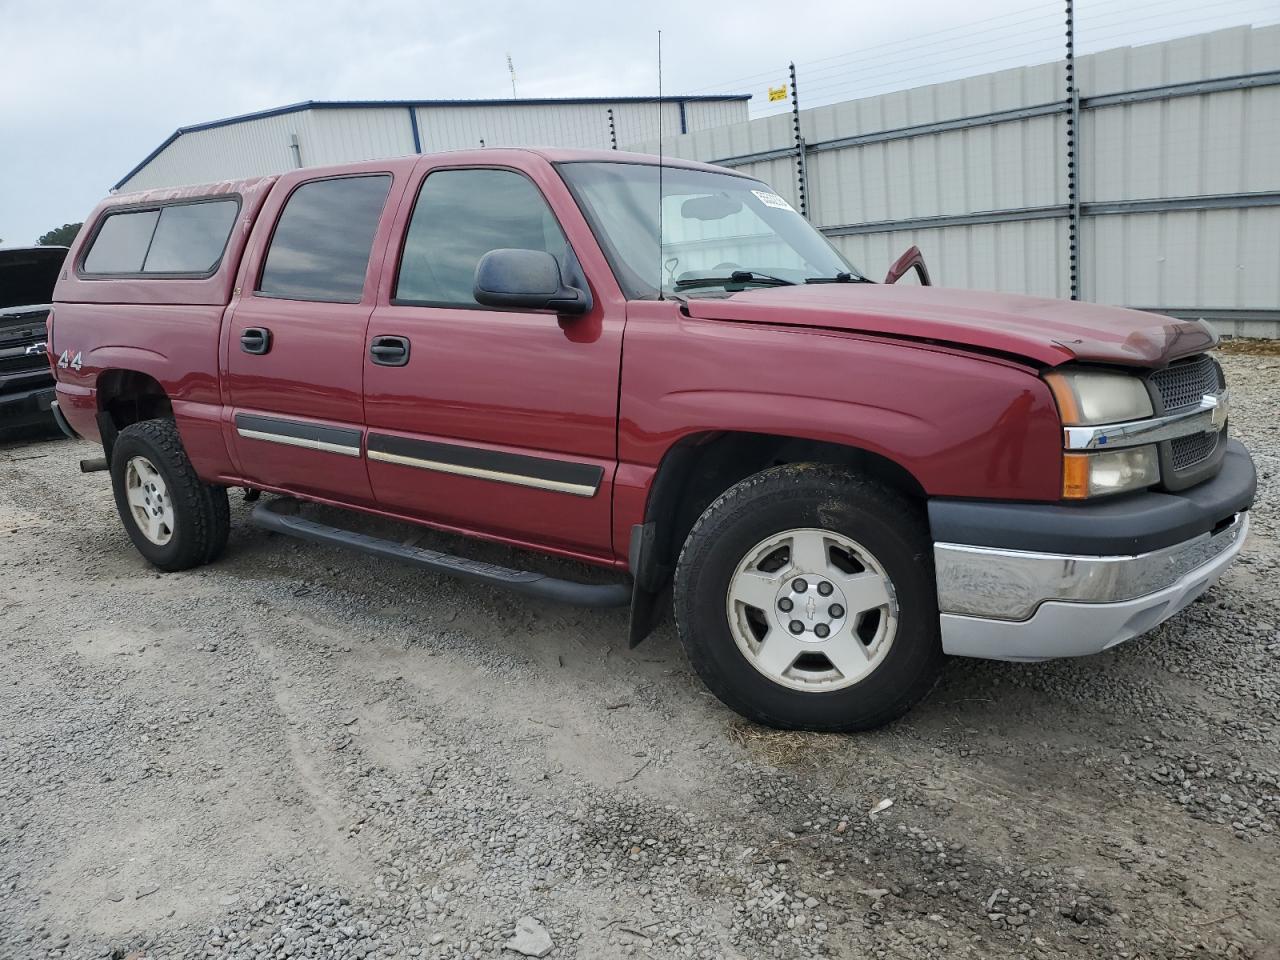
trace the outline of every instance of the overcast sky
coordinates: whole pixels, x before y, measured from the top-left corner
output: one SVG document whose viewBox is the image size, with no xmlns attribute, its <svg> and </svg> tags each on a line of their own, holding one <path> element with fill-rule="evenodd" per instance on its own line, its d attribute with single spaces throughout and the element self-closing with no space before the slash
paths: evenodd
<svg viewBox="0 0 1280 960">
<path fill-rule="evenodd" d="M 519 96 L 605 96 L 654 94 L 656 31 L 663 29 L 665 93 L 738 92 L 754 94 L 752 114 L 766 113 L 765 88 L 785 81 L 787 61 L 798 61 L 802 98 L 809 105 L 1056 58 L 1061 48 L 1061 2 L 1002 0 L 967 5 L 948 0 L 915 0 L 911 4 L 732 0 L 648 0 L 644 3 L 568 0 L 433 3 L 428 0 L 369 0 L 347 4 L 310 0 L 93 0 L 0 0 L 0 240 L 27 243 L 54 226 L 82 219 L 111 186 L 177 127 L 307 99 L 424 99 L 510 97 L 506 55 L 513 55 Z M 1085 50 L 1167 38 L 1235 24 L 1277 22 L 1280 4 L 1271 0 L 1079 0 L 1079 38 Z"/>
</svg>

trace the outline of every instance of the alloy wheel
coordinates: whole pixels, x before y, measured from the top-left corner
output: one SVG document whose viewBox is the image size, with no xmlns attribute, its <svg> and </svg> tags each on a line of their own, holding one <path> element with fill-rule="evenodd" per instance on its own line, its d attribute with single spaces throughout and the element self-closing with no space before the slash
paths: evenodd
<svg viewBox="0 0 1280 960">
<path fill-rule="evenodd" d="M 747 552 L 731 577 L 727 593 L 727 615 L 735 643 L 754 668 L 778 684 L 801 691 L 826 692 L 846 688 L 868 676 L 883 660 L 895 639 L 899 611 L 893 583 L 875 557 L 856 541 L 832 531 L 804 527 L 770 535 Z"/>
</svg>

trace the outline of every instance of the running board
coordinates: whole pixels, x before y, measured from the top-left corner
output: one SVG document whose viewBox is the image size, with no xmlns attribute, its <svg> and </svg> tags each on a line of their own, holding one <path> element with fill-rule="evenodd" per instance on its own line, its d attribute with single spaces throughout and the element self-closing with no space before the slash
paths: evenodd
<svg viewBox="0 0 1280 960">
<path fill-rule="evenodd" d="M 314 542 L 353 548 L 369 554 L 412 564 L 432 571 L 505 588 L 523 594 L 585 607 L 621 607 L 631 603 L 632 589 L 628 584 L 583 584 L 551 577 L 537 572 L 516 570 L 413 546 L 407 546 L 388 540 L 328 525 L 283 511 L 296 510 L 298 502 L 287 498 L 260 502 L 250 513 L 250 523 L 262 529 Z"/>
</svg>

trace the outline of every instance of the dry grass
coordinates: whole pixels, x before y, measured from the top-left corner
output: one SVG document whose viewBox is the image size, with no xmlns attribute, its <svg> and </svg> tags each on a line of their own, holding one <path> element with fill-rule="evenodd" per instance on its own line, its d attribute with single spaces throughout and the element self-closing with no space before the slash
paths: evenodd
<svg viewBox="0 0 1280 960">
<path fill-rule="evenodd" d="M 848 738 L 842 735 L 773 730 L 744 721 L 732 725 L 728 732 L 729 738 L 736 744 L 750 751 L 759 759 L 771 766 L 786 768 L 816 767 L 822 765 L 824 758 L 835 751 L 847 747 Z"/>
<path fill-rule="evenodd" d="M 1252 338 L 1235 338 L 1222 341 L 1218 349 L 1222 354 L 1231 355 L 1280 356 L 1280 340 Z"/>
</svg>

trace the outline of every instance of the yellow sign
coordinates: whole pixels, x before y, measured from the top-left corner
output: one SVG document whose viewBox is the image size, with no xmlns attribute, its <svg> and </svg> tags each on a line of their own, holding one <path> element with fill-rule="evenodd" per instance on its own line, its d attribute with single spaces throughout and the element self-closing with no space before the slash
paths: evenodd
<svg viewBox="0 0 1280 960">
<path fill-rule="evenodd" d="M 787 87 L 785 86 L 773 87 L 768 88 L 768 98 L 769 102 L 785 100 L 787 96 Z"/>
</svg>

